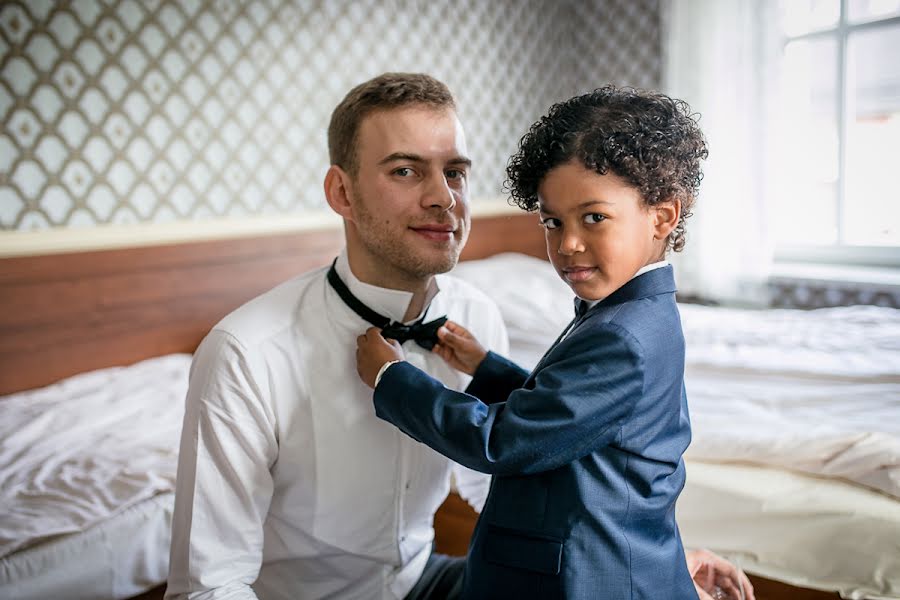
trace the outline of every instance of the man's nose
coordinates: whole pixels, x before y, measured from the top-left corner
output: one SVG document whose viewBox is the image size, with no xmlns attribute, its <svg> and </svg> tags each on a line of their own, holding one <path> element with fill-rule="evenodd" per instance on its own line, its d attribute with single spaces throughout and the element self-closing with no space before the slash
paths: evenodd
<svg viewBox="0 0 900 600">
<path fill-rule="evenodd" d="M 427 181 L 422 200 L 423 205 L 427 208 L 433 207 L 437 207 L 444 211 L 451 210 L 455 205 L 457 201 L 454 191 L 450 187 L 443 173 L 438 176 L 433 176 Z"/>
</svg>

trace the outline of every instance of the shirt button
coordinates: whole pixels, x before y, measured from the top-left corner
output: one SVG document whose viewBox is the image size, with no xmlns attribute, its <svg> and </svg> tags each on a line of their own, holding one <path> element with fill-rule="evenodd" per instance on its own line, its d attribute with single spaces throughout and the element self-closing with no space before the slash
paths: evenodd
<svg viewBox="0 0 900 600">
<path fill-rule="evenodd" d="M 405 489 L 408 490 L 411 488 L 411 482 L 407 481 L 405 485 Z"/>
</svg>

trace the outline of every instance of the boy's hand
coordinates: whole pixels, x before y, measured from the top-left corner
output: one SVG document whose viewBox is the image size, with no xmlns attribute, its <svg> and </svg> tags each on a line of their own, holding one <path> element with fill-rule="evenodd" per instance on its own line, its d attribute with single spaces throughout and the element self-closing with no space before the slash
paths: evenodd
<svg viewBox="0 0 900 600">
<path fill-rule="evenodd" d="M 381 336 L 381 330 L 375 327 L 371 327 L 362 335 L 357 338 L 357 370 L 360 377 L 369 387 L 374 388 L 377 375 L 382 366 L 388 362 L 396 360 L 404 360 L 405 356 L 399 343 L 395 340 L 387 340 Z"/>
<path fill-rule="evenodd" d="M 469 331 L 452 321 L 448 321 L 437 331 L 439 342 L 432 350 L 440 356 L 453 367 L 472 376 L 487 354 L 487 352 Z"/>
</svg>

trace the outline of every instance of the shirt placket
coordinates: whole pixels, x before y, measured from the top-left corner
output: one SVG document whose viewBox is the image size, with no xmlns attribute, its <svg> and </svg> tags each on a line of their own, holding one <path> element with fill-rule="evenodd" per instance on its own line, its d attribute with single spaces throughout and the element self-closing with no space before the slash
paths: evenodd
<svg viewBox="0 0 900 600">
<path fill-rule="evenodd" d="M 397 517 L 398 527 L 398 543 L 401 561 L 405 563 L 412 557 L 412 552 L 407 509 L 409 497 L 414 493 L 414 478 L 418 468 L 417 454 L 415 450 L 416 442 L 398 430 L 400 437 L 400 468 L 398 474 L 398 513 Z M 405 344 L 406 359 L 411 365 L 424 370 L 427 366 L 424 359 L 419 353 L 412 343 Z"/>
</svg>

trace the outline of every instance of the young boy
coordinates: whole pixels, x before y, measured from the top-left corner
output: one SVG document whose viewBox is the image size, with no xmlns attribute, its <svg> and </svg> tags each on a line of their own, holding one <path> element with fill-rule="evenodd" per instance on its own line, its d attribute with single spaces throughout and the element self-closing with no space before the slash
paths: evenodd
<svg viewBox="0 0 900 600">
<path fill-rule="evenodd" d="M 524 136 L 506 171 L 511 198 L 526 211 L 539 211 L 551 264 L 576 294 L 576 316 L 531 373 L 484 349 L 464 328 L 450 322 L 441 330 L 435 350 L 453 366 L 474 376 L 465 393 L 454 392 L 404 361 L 398 343 L 385 341 L 374 327 L 358 340 L 358 369 L 363 380 L 374 388 L 376 414 L 446 456 L 473 469 L 494 474 L 491 490 L 472 540 L 466 566 L 464 596 L 471 598 L 697 599 L 675 521 L 675 502 L 686 480 L 682 456 L 691 438 L 683 380 L 684 346 L 672 269 L 665 261 L 666 252 L 684 247 L 684 226 L 701 180 L 700 161 L 708 155 L 704 139 L 686 104 L 658 94 L 608 86 L 553 106 Z"/>
</svg>

